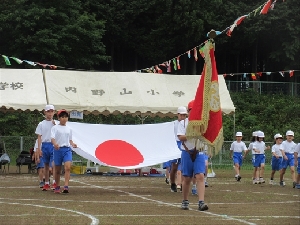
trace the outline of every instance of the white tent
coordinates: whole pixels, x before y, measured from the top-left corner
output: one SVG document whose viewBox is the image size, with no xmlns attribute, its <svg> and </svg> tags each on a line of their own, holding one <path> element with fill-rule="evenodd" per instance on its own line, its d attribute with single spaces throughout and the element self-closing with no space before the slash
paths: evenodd
<svg viewBox="0 0 300 225">
<path fill-rule="evenodd" d="M 47 102 L 46 99 L 45 88 L 43 78 L 42 70 L 34 69 L 0 69 L 0 109 L 3 110 L 13 109 L 14 110 L 21 110 L 23 111 L 28 110 L 33 111 L 37 109 L 42 110 Z"/>
<path fill-rule="evenodd" d="M 61 109 L 83 111 L 87 113 L 103 114 L 118 113 L 145 115 L 174 116 L 179 106 L 186 106 L 188 102 L 194 98 L 200 79 L 200 75 L 168 75 L 130 72 L 88 72 L 53 70 L 27 69 L 0 69 L 0 108 L 5 110 L 9 109 L 18 110 L 37 110 L 41 111 L 47 103 L 55 105 L 56 109 Z M 223 76 L 219 75 L 219 90 L 220 94 L 222 111 L 227 114 L 236 111 L 228 91 Z"/>
<path fill-rule="evenodd" d="M 54 105 L 58 109 L 74 110 L 81 111 L 106 114 L 113 113 L 123 113 L 149 115 L 158 115 L 163 116 L 176 114 L 176 111 L 179 106 L 185 106 L 194 98 L 201 76 L 197 75 L 169 75 L 129 72 L 89 72 L 67 71 L 46 71 L 45 76 L 47 95 L 50 103 Z M 219 87 L 222 111 L 227 114 L 236 111 L 228 91 L 223 76 L 219 75 Z"/>
</svg>

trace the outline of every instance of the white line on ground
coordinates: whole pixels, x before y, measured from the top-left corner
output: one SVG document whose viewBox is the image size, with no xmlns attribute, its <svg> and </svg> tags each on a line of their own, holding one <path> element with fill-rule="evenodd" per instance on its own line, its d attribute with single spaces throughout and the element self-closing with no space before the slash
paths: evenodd
<svg viewBox="0 0 300 225">
<path fill-rule="evenodd" d="M 78 200 L 60 199 L 49 199 L 46 201 L 51 202 L 75 202 L 86 203 L 113 204 L 149 204 L 149 202 L 148 201 L 140 202 L 117 201 L 100 201 L 82 200 Z M 261 202 L 248 202 L 234 203 L 222 202 L 224 203 L 213 202 L 208 203 L 211 205 L 242 205 L 261 204 Z M 0 200 L 19 201 L 38 201 L 41 199 L 25 199 L 7 198 L 0 198 Z M 289 204 L 300 203 L 300 201 L 286 201 L 282 202 L 264 202 L 264 204 Z M 171 204 L 179 206 L 182 205 L 179 203 L 169 203 Z M 142 197 L 146 196 L 148 197 L 152 195 L 138 195 Z M 190 203 L 190 205 L 199 205 L 196 203 Z M 119 195 L 122 196 L 131 196 L 127 194 L 128 195 Z"/>
<path fill-rule="evenodd" d="M 294 195 L 282 193 L 266 192 L 257 192 L 247 191 L 248 192 L 247 193 L 262 194 L 266 194 L 277 195 L 290 196 L 299 197 L 299 195 Z M 237 192 L 239 193 L 246 192 L 246 191 L 242 191 L 228 190 L 220 190 L 218 191 L 227 192 Z"/>
<path fill-rule="evenodd" d="M 28 204 L 12 202 L 4 202 L 0 201 L 1 204 L 18 205 L 20 205 L 25 206 L 23 205 L 37 207 L 43 208 L 52 209 L 63 211 L 67 211 L 73 213 L 79 214 L 80 215 L 85 216 L 91 219 L 92 221 L 90 225 L 97 225 L 99 224 L 99 220 L 93 216 L 89 214 L 84 213 L 79 211 L 68 209 L 55 207 L 39 205 L 35 204 Z"/>
<path fill-rule="evenodd" d="M 89 186 L 93 186 L 93 187 L 107 190 L 111 190 L 123 193 L 146 200 L 158 203 L 159 204 L 167 205 L 169 206 L 176 207 L 180 207 L 177 205 L 173 204 L 148 198 L 138 195 L 128 192 L 120 190 L 115 190 L 117 189 L 110 188 L 103 186 L 99 186 L 86 183 L 81 181 L 75 180 L 72 179 L 73 182 L 75 182 L 83 184 Z M 221 217 L 227 220 L 240 221 L 238 222 L 244 223 L 250 225 L 257 225 L 254 223 L 248 222 L 248 221 L 236 218 L 229 216 L 224 217 L 223 215 L 218 214 L 205 211 L 199 211 L 194 209 L 190 209 L 190 210 L 200 212 L 213 216 Z"/>
</svg>

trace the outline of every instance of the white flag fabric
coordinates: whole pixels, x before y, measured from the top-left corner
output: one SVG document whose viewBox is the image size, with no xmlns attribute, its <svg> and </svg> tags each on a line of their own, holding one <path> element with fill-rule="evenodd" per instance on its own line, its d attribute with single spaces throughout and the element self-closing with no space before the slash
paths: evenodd
<svg viewBox="0 0 300 225">
<path fill-rule="evenodd" d="M 174 122 L 161 123 L 157 124 L 129 125 L 114 125 L 92 124 L 72 122 L 68 122 L 67 124 L 72 130 L 73 141 L 77 144 L 78 148 L 73 150 L 78 154 L 85 158 L 102 165 L 124 169 L 132 169 L 155 165 L 172 159 L 181 158 L 181 151 L 178 149 L 174 134 Z"/>
</svg>

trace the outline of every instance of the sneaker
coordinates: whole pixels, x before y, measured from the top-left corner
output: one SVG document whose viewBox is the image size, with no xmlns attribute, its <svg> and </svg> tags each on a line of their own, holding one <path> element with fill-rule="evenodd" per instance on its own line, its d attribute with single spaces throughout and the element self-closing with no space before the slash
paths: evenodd
<svg viewBox="0 0 300 225">
<path fill-rule="evenodd" d="M 197 195 L 197 189 L 193 187 L 192 190 L 192 195 Z"/>
<path fill-rule="evenodd" d="M 207 181 L 205 181 L 205 187 L 209 187 L 209 185 Z"/>
<path fill-rule="evenodd" d="M 179 183 L 177 186 L 177 189 L 181 189 L 181 185 Z"/>
<path fill-rule="evenodd" d="M 62 193 L 60 191 L 60 186 L 56 186 L 55 190 L 54 188 L 54 193 L 58 194 Z"/>
<path fill-rule="evenodd" d="M 241 176 L 239 174 L 236 178 L 237 181 L 240 181 L 241 180 Z"/>
<path fill-rule="evenodd" d="M 171 192 L 177 192 L 177 189 L 176 184 L 171 184 Z"/>
<path fill-rule="evenodd" d="M 51 185 L 51 189 L 54 190 L 55 190 L 56 186 L 57 187 L 56 183 L 54 183 Z"/>
<path fill-rule="evenodd" d="M 189 201 L 187 200 L 183 200 L 181 206 L 182 209 L 184 210 L 188 210 L 189 208 Z"/>
<path fill-rule="evenodd" d="M 49 184 L 44 184 L 42 191 L 46 191 L 50 189 L 50 188 Z"/>
<path fill-rule="evenodd" d="M 274 184 L 273 180 L 270 180 L 269 183 L 270 185 L 274 185 Z"/>
<path fill-rule="evenodd" d="M 167 178 L 165 178 L 165 181 L 168 186 L 169 184 L 169 179 Z"/>
<path fill-rule="evenodd" d="M 260 181 L 260 183 L 265 183 L 265 181 L 261 176 Z"/>
<path fill-rule="evenodd" d="M 284 187 L 285 186 L 285 182 L 284 181 L 280 181 L 280 186 Z"/>
<path fill-rule="evenodd" d="M 294 180 L 293 184 L 293 188 L 295 188 L 297 184 Z"/>
<path fill-rule="evenodd" d="M 69 189 L 68 188 L 64 188 L 62 192 L 60 193 L 69 193 Z"/>
<path fill-rule="evenodd" d="M 203 203 L 198 205 L 200 206 L 198 207 L 199 211 L 204 211 L 208 210 L 208 208 L 207 204 Z"/>
<path fill-rule="evenodd" d="M 257 183 L 256 179 L 254 179 L 252 180 L 253 184 L 257 184 Z"/>
<path fill-rule="evenodd" d="M 44 182 L 40 182 L 39 187 L 42 188 L 43 188 L 44 184 Z"/>
</svg>

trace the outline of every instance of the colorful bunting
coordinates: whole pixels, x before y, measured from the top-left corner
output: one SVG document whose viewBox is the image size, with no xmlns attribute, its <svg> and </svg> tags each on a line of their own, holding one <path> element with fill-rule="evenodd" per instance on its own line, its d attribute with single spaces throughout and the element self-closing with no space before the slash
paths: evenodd
<svg viewBox="0 0 300 225">
<path fill-rule="evenodd" d="M 256 76 L 255 73 L 251 73 L 252 80 L 256 80 Z"/>
<path fill-rule="evenodd" d="M 257 72 L 257 76 L 258 74 L 261 78 L 262 75 L 262 72 Z"/>
<path fill-rule="evenodd" d="M 235 20 L 234 22 L 227 31 L 226 33 L 230 38 L 232 31 L 233 33 L 234 28 L 241 24 L 241 22 L 249 15 L 244 15 L 240 17 Z"/>
<path fill-rule="evenodd" d="M 282 77 L 284 77 L 284 73 L 285 72 L 281 71 L 279 72 Z"/>
<path fill-rule="evenodd" d="M 294 74 L 294 70 L 290 70 L 289 73 L 291 78 Z"/>
<path fill-rule="evenodd" d="M 167 65 L 167 72 L 169 72 L 170 74 L 171 70 L 171 60 L 169 60 L 166 65 Z"/>
</svg>

